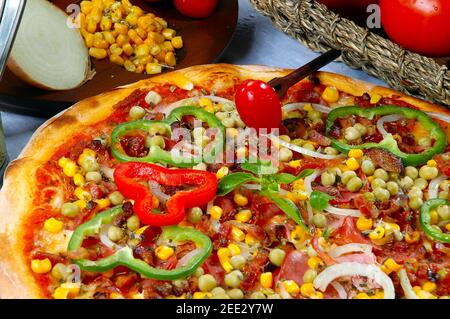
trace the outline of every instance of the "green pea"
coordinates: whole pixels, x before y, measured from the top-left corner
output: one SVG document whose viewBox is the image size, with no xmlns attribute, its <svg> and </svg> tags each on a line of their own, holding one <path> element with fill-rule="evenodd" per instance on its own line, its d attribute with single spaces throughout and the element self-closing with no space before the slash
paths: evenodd
<svg viewBox="0 0 450 319">
<path fill-rule="evenodd" d="M 394 196 L 398 194 L 399 188 L 397 183 L 392 181 L 389 181 L 386 185 L 386 187 L 389 192 L 392 196 Z"/>
<path fill-rule="evenodd" d="M 375 195 L 371 192 L 368 192 L 364 193 L 364 199 L 370 202 L 374 202 L 376 200 Z"/>
<path fill-rule="evenodd" d="M 363 184 L 362 180 L 358 177 L 352 177 L 348 182 L 346 186 L 349 191 L 352 192 L 356 192 L 360 190 Z"/>
<path fill-rule="evenodd" d="M 315 149 L 314 145 L 313 145 L 310 143 L 305 143 L 302 147 L 306 149 L 311 151 L 315 151 Z"/>
<path fill-rule="evenodd" d="M 408 193 L 408 197 L 412 198 L 413 197 L 417 197 L 422 198 L 423 196 L 423 191 L 418 188 L 414 186 L 414 187 L 411 188 Z"/>
<path fill-rule="evenodd" d="M 269 254 L 269 258 L 270 262 L 276 266 L 281 266 L 285 258 L 286 254 L 284 250 L 277 248 L 275 248 L 271 250 Z"/>
<path fill-rule="evenodd" d="M 113 225 L 111 226 L 110 226 L 107 233 L 108 237 L 111 241 L 116 242 L 124 238 L 125 234 L 123 230 L 119 227 Z"/>
<path fill-rule="evenodd" d="M 414 180 L 415 179 L 417 178 L 419 173 L 418 172 L 417 168 L 416 168 L 412 166 L 407 166 L 405 169 L 405 175 L 409 177 Z"/>
<path fill-rule="evenodd" d="M 213 294 L 212 296 L 212 299 L 230 299 L 229 295 L 225 292 L 222 293 L 217 294 Z"/>
<path fill-rule="evenodd" d="M 380 201 L 385 201 L 389 200 L 390 196 L 390 195 L 389 191 L 383 188 L 378 187 L 373 190 L 373 194 L 374 194 L 376 199 Z"/>
<path fill-rule="evenodd" d="M 198 267 L 193 274 L 194 277 L 199 277 L 203 275 L 204 273 L 204 271 L 202 267 Z"/>
<path fill-rule="evenodd" d="M 118 191 L 113 191 L 115 192 L 110 193 L 108 197 L 108 198 L 111 202 L 114 205 L 118 205 L 122 204 L 125 199 L 123 195 Z"/>
<path fill-rule="evenodd" d="M 379 178 L 376 178 L 372 180 L 371 185 L 372 189 L 379 188 L 379 187 L 381 188 L 385 188 L 386 186 L 386 182 L 383 180 Z"/>
<path fill-rule="evenodd" d="M 189 286 L 189 282 L 187 280 L 183 279 L 176 279 L 178 280 L 173 280 L 172 283 L 175 287 L 182 289 L 184 288 L 188 288 Z"/>
<path fill-rule="evenodd" d="M 69 274 L 69 270 L 67 266 L 66 265 L 61 263 L 58 263 L 53 266 L 51 273 L 54 278 L 58 280 L 65 280 Z"/>
<path fill-rule="evenodd" d="M 412 209 L 416 210 L 420 208 L 423 204 L 423 200 L 421 198 L 415 197 L 411 199 L 410 199 L 409 203 L 409 207 Z"/>
<path fill-rule="evenodd" d="M 80 162 L 80 165 L 84 171 L 89 172 L 97 171 L 101 168 L 100 167 L 96 159 L 97 158 L 91 157 L 90 156 L 85 158 Z"/>
<path fill-rule="evenodd" d="M 208 274 L 203 274 L 205 275 L 201 275 L 198 280 L 198 286 L 201 292 L 208 292 L 215 288 L 217 285 L 217 283 L 215 279 L 212 275 Z"/>
<path fill-rule="evenodd" d="M 213 289 L 212 288 L 211 292 L 213 295 L 218 294 L 222 294 L 226 293 L 225 289 L 224 289 L 221 287 L 217 287 Z"/>
<path fill-rule="evenodd" d="M 218 112 L 216 113 L 215 114 L 215 115 L 218 119 L 222 121 L 223 119 L 224 121 L 224 119 L 229 117 L 229 114 L 226 112 Z"/>
<path fill-rule="evenodd" d="M 193 223 L 197 223 L 201 221 L 203 214 L 203 212 L 201 208 L 199 207 L 194 207 L 190 209 L 188 213 L 188 218 L 189 222 Z"/>
<path fill-rule="evenodd" d="M 449 220 L 450 218 L 450 207 L 447 205 L 442 205 L 437 208 L 437 212 L 441 219 L 445 220 Z"/>
<path fill-rule="evenodd" d="M 134 106 L 130 109 L 129 114 L 129 116 L 131 120 L 136 120 L 140 119 L 144 117 L 146 112 L 145 113 L 145 109 L 139 106 Z"/>
<path fill-rule="evenodd" d="M 133 231 L 137 230 L 140 226 L 140 222 L 139 218 L 135 215 L 131 216 L 127 219 L 127 228 L 132 231 Z"/>
<path fill-rule="evenodd" d="M 383 169 L 381 168 L 379 168 L 375 170 L 374 175 L 375 178 L 379 178 L 385 181 L 386 183 L 389 179 L 389 176 L 387 172 Z"/>
<path fill-rule="evenodd" d="M 67 217 L 71 217 L 72 218 L 78 216 L 78 215 L 80 212 L 80 207 L 73 203 L 64 203 L 61 208 L 61 214 Z"/>
<path fill-rule="evenodd" d="M 324 153 L 330 155 L 338 155 L 339 153 L 340 152 L 336 149 L 332 147 L 327 147 L 324 149 Z"/>
<path fill-rule="evenodd" d="M 241 269 L 245 266 L 246 262 L 246 260 L 243 256 L 239 255 L 238 255 L 230 257 L 230 261 L 231 265 L 236 269 Z"/>
<path fill-rule="evenodd" d="M 355 172 L 353 171 L 347 171 L 343 173 L 341 179 L 342 184 L 346 185 L 352 178 L 357 176 Z"/>
<path fill-rule="evenodd" d="M 235 288 L 234 289 L 228 290 L 228 296 L 232 299 L 242 299 L 244 296 L 244 294 L 241 289 Z"/>
<path fill-rule="evenodd" d="M 368 134 L 367 133 L 367 127 L 364 125 L 360 123 L 356 123 L 354 126 L 354 128 L 356 128 L 361 134 L 362 135 Z"/>
<path fill-rule="evenodd" d="M 321 213 L 317 213 L 313 216 L 312 220 L 313 224 L 317 227 L 320 228 L 324 228 L 327 224 L 327 219 L 325 215 Z"/>
<path fill-rule="evenodd" d="M 414 187 L 416 187 L 422 190 L 426 189 L 427 185 L 428 187 L 428 181 L 423 178 L 417 178 L 414 182 Z"/>
<path fill-rule="evenodd" d="M 400 180 L 400 185 L 403 189 L 407 190 L 408 189 L 414 185 L 414 182 L 412 178 L 408 176 L 405 176 L 404 178 Z"/>
<path fill-rule="evenodd" d="M 224 127 L 225 126 L 227 128 L 231 128 L 235 126 L 235 120 L 233 118 L 229 117 L 222 119 L 221 121 Z"/>
<path fill-rule="evenodd" d="M 293 153 L 290 149 L 283 147 L 279 150 L 279 157 L 280 161 L 285 162 L 287 162 L 291 160 L 293 156 Z"/>
<path fill-rule="evenodd" d="M 312 283 L 317 276 L 317 271 L 314 269 L 309 269 L 304 273 L 303 277 L 303 281 L 306 283 Z"/>
<path fill-rule="evenodd" d="M 437 177 L 439 173 L 437 167 L 423 166 L 422 166 L 419 171 L 419 176 L 424 179 L 429 180 L 433 179 Z"/>
<path fill-rule="evenodd" d="M 102 180 L 102 175 L 97 171 L 89 171 L 91 172 L 87 172 L 85 176 L 86 180 L 87 181 L 91 181 L 97 183 L 101 182 Z"/>
<path fill-rule="evenodd" d="M 257 291 L 253 292 L 250 296 L 250 299 L 266 299 L 266 297 L 262 292 Z"/>
<path fill-rule="evenodd" d="M 223 110 L 227 112 L 230 112 L 235 110 L 235 108 L 234 104 L 230 103 L 223 103 Z"/>
<path fill-rule="evenodd" d="M 232 272 L 233 273 L 226 274 L 224 278 L 224 281 L 225 285 L 231 288 L 238 288 L 240 284 L 241 280 L 237 274 Z"/>
<path fill-rule="evenodd" d="M 267 299 L 281 299 L 281 296 L 279 294 L 275 293 L 273 294 L 271 294 L 267 295 Z"/>
<path fill-rule="evenodd" d="M 361 164 L 361 168 L 364 174 L 368 176 L 374 175 L 373 174 L 375 170 L 375 166 L 371 160 L 363 160 Z"/>
<path fill-rule="evenodd" d="M 359 139 L 360 137 L 361 139 L 361 132 L 357 129 L 353 127 L 347 127 L 344 132 L 344 136 L 347 141 L 354 141 Z"/>
<path fill-rule="evenodd" d="M 333 174 L 329 172 L 323 172 L 321 176 L 321 182 L 323 186 L 330 186 L 334 185 L 334 184 L 336 180 L 336 176 Z"/>
</svg>

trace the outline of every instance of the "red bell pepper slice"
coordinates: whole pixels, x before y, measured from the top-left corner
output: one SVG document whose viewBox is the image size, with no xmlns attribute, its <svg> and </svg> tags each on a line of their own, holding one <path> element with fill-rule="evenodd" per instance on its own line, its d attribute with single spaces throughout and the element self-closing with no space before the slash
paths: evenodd
<svg viewBox="0 0 450 319">
<path fill-rule="evenodd" d="M 189 169 L 168 169 L 154 164 L 133 162 L 128 162 L 117 165 L 114 174 L 114 179 L 119 191 L 128 198 L 135 200 L 134 206 L 134 210 L 142 223 L 154 226 L 165 226 L 177 224 L 183 220 L 186 214 L 185 209 L 206 204 L 215 197 L 218 183 L 215 174 L 208 172 Z M 139 179 L 152 180 L 160 184 L 170 186 L 179 186 L 188 185 L 197 187 L 188 191 L 179 191 L 166 202 L 166 212 L 157 213 L 153 212 L 153 196 L 148 187 L 140 183 Z"/>
</svg>

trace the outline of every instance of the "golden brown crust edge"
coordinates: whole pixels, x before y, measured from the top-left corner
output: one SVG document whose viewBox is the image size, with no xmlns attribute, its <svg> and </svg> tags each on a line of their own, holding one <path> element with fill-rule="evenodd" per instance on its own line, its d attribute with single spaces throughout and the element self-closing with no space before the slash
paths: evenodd
<svg viewBox="0 0 450 319">
<path fill-rule="evenodd" d="M 161 84 L 177 84 L 178 77 L 185 77 L 196 85 L 218 90 L 233 87 L 237 82 L 247 79 L 259 79 L 268 81 L 275 77 L 286 75 L 291 70 L 257 66 L 238 66 L 223 64 L 197 66 L 165 74 L 145 80 L 81 101 L 65 111 L 50 119 L 37 130 L 18 158 L 11 162 L 5 174 L 4 185 L 0 193 L 0 245 L 5 248 L 0 251 L 0 298 L 38 298 L 43 296 L 32 275 L 23 252 L 24 219 L 32 209 L 33 195 L 36 191 L 35 178 L 36 169 L 51 158 L 55 149 L 66 142 L 75 134 L 87 129 L 92 125 L 106 119 L 114 110 L 114 105 L 124 99 L 136 89 L 141 88 L 148 88 Z M 423 110 L 438 112 L 450 114 L 445 108 L 410 97 L 396 91 L 384 88 L 336 74 L 320 72 L 318 76 L 322 84 L 334 86 L 343 92 L 358 96 L 365 92 L 376 93 L 386 97 L 394 95 L 407 102 Z"/>
</svg>

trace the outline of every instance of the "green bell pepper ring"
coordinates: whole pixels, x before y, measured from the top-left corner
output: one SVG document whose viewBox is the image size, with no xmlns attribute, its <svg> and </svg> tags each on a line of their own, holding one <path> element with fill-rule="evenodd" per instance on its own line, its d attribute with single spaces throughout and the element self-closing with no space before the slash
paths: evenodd
<svg viewBox="0 0 450 319">
<path fill-rule="evenodd" d="M 223 151 L 223 147 L 225 135 L 225 129 L 219 119 L 212 114 L 202 109 L 192 106 L 183 106 L 173 110 L 167 119 L 162 121 L 140 120 L 124 123 L 117 126 L 113 131 L 111 135 L 111 153 L 116 159 L 122 162 L 136 162 L 159 163 L 173 165 L 179 167 L 191 167 L 203 161 L 211 164 L 215 158 Z M 201 156 L 194 156 L 189 161 L 185 157 L 163 149 L 159 146 L 151 146 L 146 157 L 132 157 L 124 153 L 120 145 L 120 138 L 130 132 L 138 130 L 149 132 L 151 134 L 160 134 L 170 138 L 172 133 L 171 124 L 181 120 L 186 115 L 194 116 L 195 118 L 207 123 L 210 128 L 217 128 L 218 130 L 213 142 L 212 147 Z"/>
<path fill-rule="evenodd" d="M 104 272 L 119 266 L 124 266 L 148 278 L 163 280 L 172 280 L 186 277 L 190 275 L 208 258 L 212 251 L 212 242 L 206 235 L 192 228 L 173 226 L 163 227 L 160 238 L 164 240 L 170 240 L 174 242 L 189 241 L 193 241 L 200 250 L 199 253 L 192 257 L 187 264 L 172 270 L 160 269 L 151 266 L 142 260 L 134 257 L 132 249 L 128 247 L 121 248 L 112 255 L 102 259 L 94 261 L 85 259 L 72 260 L 83 270 L 93 272 Z M 101 226 L 112 222 L 116 216 L 122 213 L 122 206 L 117 206 L 99 214 L 91 220 L 79 226 L 74 232 L 68 244 L 68 253 L 81 247 L 84 239 L 88 236 L 99 233 Z"/>
<path fill-rule="evenodd" d="M 445 199 L 435 198 L 436 199 L 431 199 L 425 202 L 422 206 L 420 210 L 420 214 L 419 219 L 421 227 L 426 234 L 436 240 L 442 242 L 446 243 L 450 243 L 450 234 L 443 233 L 440 229 L 433 227 L 430 223 L 431 218 L 430 213 L 433 210 L 442 205 L 450 205 L 449 201 Z"/>
<path fill-rule="evenodd" d="M 371 142 L 358 145 L 350 145 L 344 142 L 332 138 L 331 145 L 335 148 L 344 153 L 348 153 L 352 149 L 358 149 L 381 148 L 386 150 L 399 157 L 405 166 L 417 166 L 425 163 L 432 158 L 435 154 L 442 153 L 445 149 L 447 145 L 447 140 L 445 135 L 440 126 L 436 123 L 425 113 L 418 110 L 395 106 L 390 106 L 386 105 L 373 108 L 365 109 L 357 106 L 341 107 L 332 110 L 329 114 L 326 123 L 326 135 L 328 135 L 336 119 L 353 115 L 367 118 L 371 120 L 376 116 L 381 116 L 397 114 L 409 119 L 417 120 L 423 127 L 429 131 L 429 137 L 435 141 L 433 146 L 419 154 L 411 154 L 405 153 L 399 149 L 397 142 L 391 134 L 386 135 L 382 141 L 378 143 Z"/>
</svg>

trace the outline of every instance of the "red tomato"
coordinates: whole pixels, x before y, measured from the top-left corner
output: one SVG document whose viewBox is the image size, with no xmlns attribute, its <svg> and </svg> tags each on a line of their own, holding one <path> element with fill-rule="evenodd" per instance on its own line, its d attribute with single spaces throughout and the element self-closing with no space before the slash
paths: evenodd
<svg viewBox="0 0 450 319">
<path fill-rule="evenodd" d="M 259 80 L 245 80 L 238 88 L 236 92 L 235 99 L 237 110 L 243 122 L 249 127 L 260 129 L 264 128 L 269 130 L 280 127 L 282 117 L 281 104 L 275 91 L 269 84 Z"/>
<path fill-rule="evenodd" d="M 450 55 L 450 1 L 446 0 L 380 0 L 382 24 L 386 32 L 392 40 L 409 50 L 429 56 L 446 56 Z"/>
<path fill-rule="evenodd" d="M 210 16 L 215 10 L 218 4 L 218 0 L 174 0 L 174 4 L 178 11 L 184 15 L 194 18 L 206 18 Z"/>
</svg>

